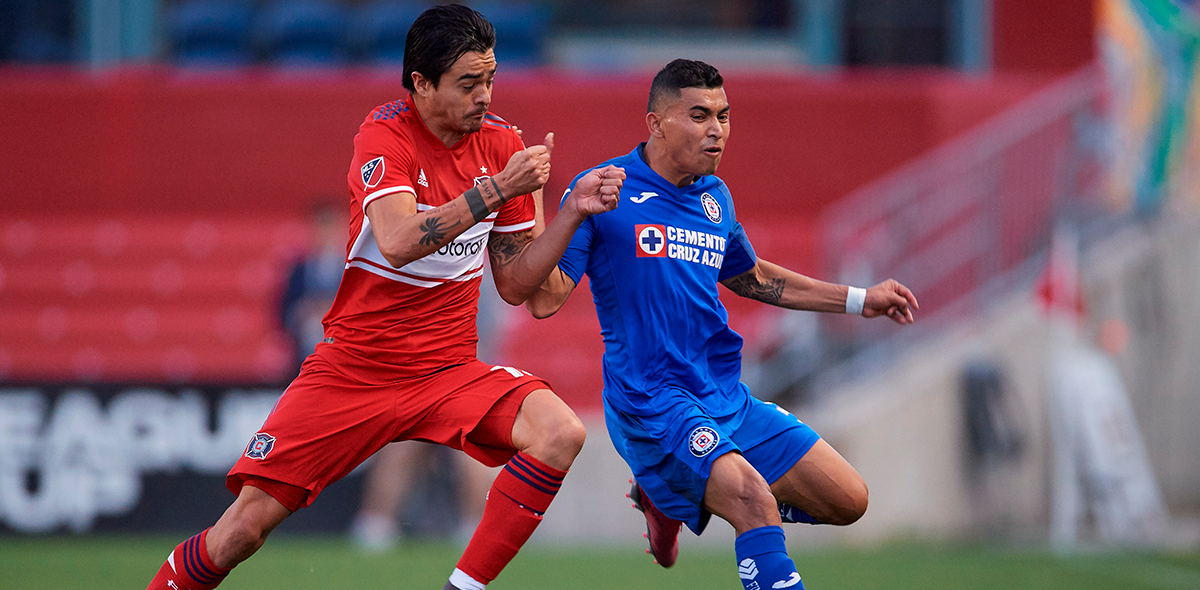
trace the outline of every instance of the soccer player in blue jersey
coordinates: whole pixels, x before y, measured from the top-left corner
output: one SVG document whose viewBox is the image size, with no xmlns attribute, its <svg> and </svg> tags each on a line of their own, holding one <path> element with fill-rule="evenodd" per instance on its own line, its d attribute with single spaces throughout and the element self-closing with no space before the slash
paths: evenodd
<svg viewBox="0 0 1200 590">
<path fill-rule="evenodd" d="M 859 519 L 867 507 L 867 488 L 858 472 L 808 426 L 777 405 L 757 400 L 739 380 L 742 340 L 728 325 L 726 311 L 718 298 L 718 282 L 739 295 L 788 309 L 861 314 L 867 318 L 887 317 L 902 325 L 911 323 L 918 301 L 906 287 L 891 279 L 866 289 L 828 283 L 804 276 L 757 257 L 736 215 L 729 189 L 715 174 L 728 138 L 730 109 L 718 70 L 698 61 L 673 60 L 652 81 L 646 120 L 651 137 L 630 153 L 599 165 L 623 167 L 626 175 L 618 208 L 583 221 L 556 270 L 527 305 L 536 318 L 555 314 L 584 274 L 588 274 L 605 344 L 603 402 L 610 437 L 636 477 L 630 497 L 646 515 L 651 552 L 664 568 L 675 562 L 681 522 L 700 535 L 712 513 L 725 519 L 735 527 L 738 573 L 746 589 L 804 587 L 786 549 L 782 521 L 847 525 Z"/>
</svg>

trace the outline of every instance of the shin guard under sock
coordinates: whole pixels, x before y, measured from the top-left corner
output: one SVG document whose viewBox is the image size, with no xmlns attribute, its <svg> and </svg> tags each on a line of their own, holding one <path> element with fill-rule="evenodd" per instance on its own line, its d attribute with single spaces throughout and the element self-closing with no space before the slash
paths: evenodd
<svg viewBox="0 0 1200 590">
<path fill-rule="evenodd" d="M 765 526 L 750 530 L 737 537 L 735 541 L 735 552 L 738 563 L 738 572 L 745 590 L 759 590 L 788 588 L 792 590 L 803 590 L 803 585 L 792 560 L 787 555 L 783 530 L 778 526 Z"/>
<path fill-rule="evenodd" d="M 230 571 L 216 566 L 209 556 L 206 544 L 206 538 L 209 528 L 183 542 L 174 549 L 148 586 L 147 590 L 210 590 L 217 587 Z"/>
<path fill-rule="evenodd" d="M 539 523 L 561 485 L 566 472 L 553 468 L 524 453 L 518 453 L 507 464 L 497 477 L 489 491 L 482 519 L 457 566 L 456 573 L 470 577 L 465 583 L 475 582 L 481 587 L 494 579 L 528 539 Z"/>
</svg>

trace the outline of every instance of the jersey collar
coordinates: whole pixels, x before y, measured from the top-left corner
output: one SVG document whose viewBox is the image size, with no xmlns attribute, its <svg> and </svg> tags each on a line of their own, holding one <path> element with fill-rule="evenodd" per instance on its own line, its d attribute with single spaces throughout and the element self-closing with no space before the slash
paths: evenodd
<svg viewBox="0 0 1200 590">
<path fill-rule="evenodd" d="M 705 180 L 713 177 L 709 176 L 695 176 L 692 182 L 682 187 L 677 186 L 665 179 L 649 165 L 645 152 L 646 142 L 642 142 L 634 149 L 635 159 L 645 170 L 646 177 L 658 183 L 663 188 L 669 190 L 671 194 L 681 197 L 697 189 L 707 190 Z"/>
</svg>

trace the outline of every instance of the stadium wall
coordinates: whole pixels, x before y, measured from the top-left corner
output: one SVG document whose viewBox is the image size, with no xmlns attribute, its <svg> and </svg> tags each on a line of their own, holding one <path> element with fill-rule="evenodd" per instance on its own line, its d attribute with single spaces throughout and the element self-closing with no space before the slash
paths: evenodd
<svg viewBox="0 0 1200 590">
<path fill-rule="evenodd" d="M 7 195 L 5 216 L 43 212 L 123 213 L 133 211 L 294 215 L 318 193 L 345 195 L 347 168 L 357 127 L 373 107 L 405 95 L 398 78 L 361 73 L 290 75 L 263 71 L 207 76 L 159 71 L 127 71 L 97 76 L 8 70 L 0 73 L 0 139 L 17 148 L 6 154 L 6 172 L 0 179 L 0 194 Z M 945 73 L 889 73 L 880 71 L 814 77 L 786 76 L 728 77 L 726 88 L 733 110 L 732 140 L 720 172 L 738 194 L 739 209 L 750 217 L 785 204 L 801 217 L 1024 97 L 1051 78 L 1022 75 L 980 79 Z M 555 171 L 547 193 L 560 194 L 574 174 L 605 159 L 626 153 L 646 136 L 644 117 L 648 80 L 630 76 L 599 77 L 500 72 L 492 110 L 524 130 L 527 144 L 540 143 L 546 132 L 556 132 Z"/>
<path fill-rule="evenodd" d="M 1099 1 L 1093 0 L 1056 0 L 1052 2 L 1041 0 L 997 0 L 992 3 L 994 69 L 1001 72 L 1034 71 L 1066 73 L 1093 61 L 1097 57 L 1096 26 Z"/>
</svg>

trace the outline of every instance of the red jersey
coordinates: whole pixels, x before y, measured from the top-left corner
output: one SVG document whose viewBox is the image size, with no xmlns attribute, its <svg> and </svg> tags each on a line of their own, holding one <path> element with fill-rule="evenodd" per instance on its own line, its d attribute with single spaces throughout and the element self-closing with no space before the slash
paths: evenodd
<svg viewBox="0 0 1200 590">
<path fill-rule="evenodd" d="M 333 338 L 335 345 L 323 348 L 329 353 L 350 353 L 343 361 L 365 367 L 399 372 L 398 378 L 424 375 L 475 358 L 477 338 L 476 321 L 480 285 L 490 232 L 519 232 L 533 228 L 535 208 L 531 195 L 517 196 L 434 253 L 396 269 L 381 254 L 364 210 L 371 201 L 404 191 L 415 194 L 418 213 L 444 205 L 506 166 L 512 154 L 525 148 L 518 135 L 500 118 L 488 112 L 480 132 L 470 133 L 449 149 L 428 130 L 409 97 L 376 108 L 361 124 L 348 177 L 352 195 L 350 237 L 346 267 L 336 298 L 324 321 L 326 339 Z"/>
</svg>

